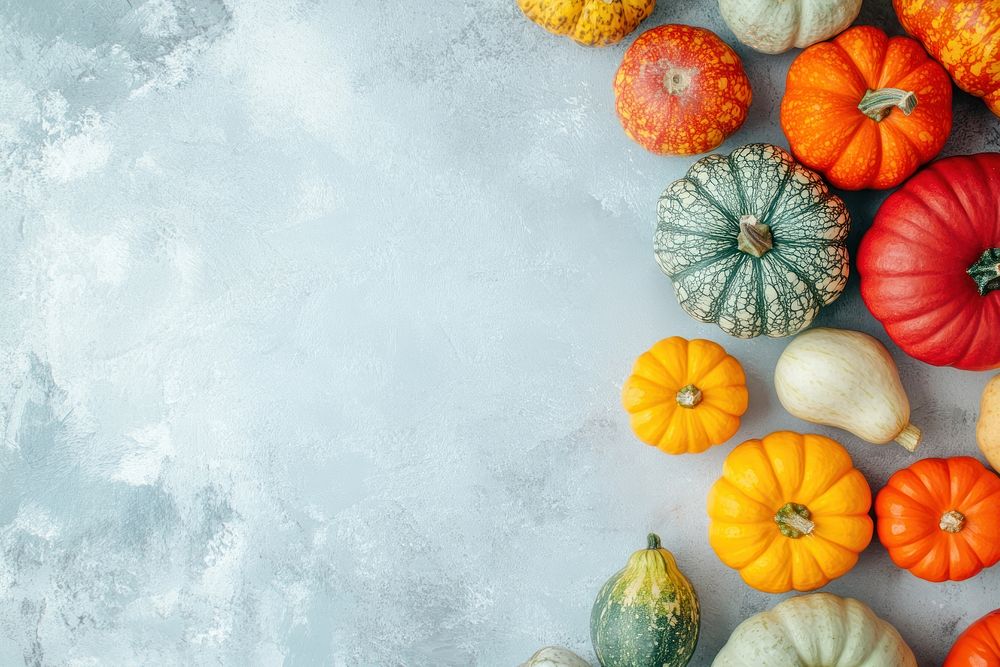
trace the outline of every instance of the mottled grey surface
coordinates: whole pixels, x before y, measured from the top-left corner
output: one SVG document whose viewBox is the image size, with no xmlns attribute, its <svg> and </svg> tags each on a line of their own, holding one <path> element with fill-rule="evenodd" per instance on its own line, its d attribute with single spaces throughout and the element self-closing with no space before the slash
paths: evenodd
<svg viewBox="0 0 1000 667">
<path fill-rule="evenodd" d="M 671 333 L 714 338 L 745 362 L 753 391 L 751 410 L 735 442 L 780 428 L 809 429 L 776 404 L 770 374 L 784 341 L 738 341 L 684 316 L 651 256 L 656 197 L 692 160 L 654 157 L 628 141 L 615 119 L 610 82 L 625 46 L 588 51 L 524 21 L 512 0 L 0 0 L 0 152 L 3 204 L 0 227 L 0 665 L 515 665 L 543 644 L 562 643 L 591 658 L 587 616 L 597 588 L 655 528 L 701 595 L 705 621 L 695 665 L 707 665 L 738 621 L 780 599 L 748 590 L 707 547 L 704 497 L 731 445 L 676 459 L 637 443 L 619 406 L 619 390 L 636 354 Z M 931 585 L 898 570 L 875 543 L 855 570 L 828 590 L 862 598 L 898 626 L 928 667 L 939 664 L 956 631 L 999 604 L 1000 568 L 961 584 Z M 905 358 L 894 349 L 912 398 L 915 422 L 926 429 L 925 455 L 974 453 L 975 402 L 987 375 L 935 369 Z M 790 56 L 765 57 L 740 46 L 757 97 L 745 128 L 725 145 L 781 139 L 777 105 Z M 949 154 L 1000 148 L 998 122 L 978 101 L 959 95 Z M 875 487 L 914 457 L 839 434 Z M 663 2 L 646 25 L 680 21 L 708 26 L 732 42 L 712 0 Z M 853 278 L 845 295 L 818 322 L 884 334 L 864 309 Z M 883 195 L 848 195 L 856 221 L 852 250 Z M 868 0 L 861 20 L 899 30 L 886 0 Z"/>
</svg>

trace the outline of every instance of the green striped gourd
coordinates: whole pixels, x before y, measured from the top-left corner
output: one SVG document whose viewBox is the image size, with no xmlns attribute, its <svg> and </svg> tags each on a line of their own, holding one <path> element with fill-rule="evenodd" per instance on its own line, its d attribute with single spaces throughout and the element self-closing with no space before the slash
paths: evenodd
<svg viewBox="0 0 1000 667">
<path fill-rule="evenodd" d="M 662 547 L 658 535 L 649 534 L 647 548 L 634 553 L 624 568 L 609 579 L 598 594 L 591 614 L 591 636 L 601 667 L 685 667 L 695 651 L 699 632 L 700 616 L 698 600 L 693 587 L 680 571 L 671 553 Z"/>
</svg>

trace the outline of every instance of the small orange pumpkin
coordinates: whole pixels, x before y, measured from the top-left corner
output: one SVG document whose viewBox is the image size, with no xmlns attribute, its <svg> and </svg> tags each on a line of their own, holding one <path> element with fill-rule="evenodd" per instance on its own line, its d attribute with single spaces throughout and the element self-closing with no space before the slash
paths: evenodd
<svg viewBox="0 0 1000 667">
<path fill-rule="evenodd" d="M 622 395 L 623 405 L 630 415 L 633 430 L 640 440 L 669 454 L 697 453 L 731 438 L 739 428 L 741 418 L 748 406 L 748 394 L 744 372 L 739 362 L 716 343 L 706 340 L 687 340 L 679 336 L 660 341 L 636 360 L 631 376 L 624 383 Z"/>
<path fill-rule="evenodd" d="M 752 100 L 751 85 L 737 53 L 710 30 L 683 25 L 663 25 L 643 32 L 627 50 L 614 81 L 617 112 L 627 135 L 648 150 L 661 154 L 689 155 L 707 152 L 718 146 L 744 123 Z"/>
<path fill-rule="evenodd" d="M 1000 561 L 1000 478 L 971 457 L 925 459 L 895 473 L 878 495 L 875 504 L 879 539 L 887 549 L 894 563 L 921 578 L 933 582 L 965 580 Z"/>
<path fill-rule="evenodd" d="M 952 127 L 952 91 L 950 79 L 942 66 L 929 58 L 917 41 L 903 37 L 890 38 L 878 28 L 863 26 L 850 29 L 831 41 L 813 45 L 801 53 L 792 64 L 787 77 L 786 92 L 781 105 L 781 123 L 793 153 L 803 164 L 823 173 L 834 186 L 845 190 L 884 189 L 898 185 L 942 150 Z"/>
<path fill-rule="evenodd" d="M 617 43 L 637 28 L 641 21 L 648 17 L 655 7 L 655 0 L 518 0 L 518 6 L 529 19 L 554 34 L 567 36 L 582 45 L 599 47 Z"/>
<path fill-rule="evenodd" d="M 959 636 L 945 660 L 944 667 L 1000 667 L 1000 609 L 993 611 L 976 621 Z"/>
</svg>

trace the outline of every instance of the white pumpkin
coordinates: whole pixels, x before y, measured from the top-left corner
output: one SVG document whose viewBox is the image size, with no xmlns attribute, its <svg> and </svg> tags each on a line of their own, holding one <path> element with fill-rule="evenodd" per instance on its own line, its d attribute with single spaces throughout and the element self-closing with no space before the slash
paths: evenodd
<svg viewBox="0 0 1000 667">
<path fill-rule="evenodd" d="M 792 48 L 803 48 L 831 38 L 848 28 L 859 14 L 862 0 L 720 0 L 720 7 L 723 18 L 740 41 L 756 50 L 770 54 L 782 53 Z"/>
<path fill-rule="evenodd" d="M 573 652 L 565 648 L 559 647 L 552 646 L 543 648 L 538 651 L 526 662 L 521 665 L 521 667 L 590 667 L 589 663 Z"/>
<path fill-rule="evenodd" d="M 913 653 L 893 626 L 876 616 L 868 606 L 856 599 L 846 599 L 827 593 L 818 593 L 787 599 L 770 610 L 751 617 L 738 626 L 713 663 L 713 667 L 809 667 L 817 665 L 835 665 L 843 667 L 917 667 L 917 662 Z"/>
</svg>

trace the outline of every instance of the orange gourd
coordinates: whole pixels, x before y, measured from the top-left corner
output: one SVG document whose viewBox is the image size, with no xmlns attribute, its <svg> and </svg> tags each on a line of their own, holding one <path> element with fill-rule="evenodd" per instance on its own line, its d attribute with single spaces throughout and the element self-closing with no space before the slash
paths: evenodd
<svg viewBox="0 0 1000 667">
<path fill-rule="evenodd" d="M 989 613 L 972 624 L 959 636 L 945 660 L 944 667 L 1000 667 L 1000 608 Z"/>
<path fill-rule="evenodd" d="M 712 488 L 708 496 L 709 542 L 723 563 L 737 570 L 747 584 L 758 590 L 771 593 L 815 590 L 849 571 L 872 539 L 873 525 L 868 513 L 871 505 L 871 491 L 865 478 L 853 465 L 850 455 L 839 443 L 823 436 L 776 432 L 760 440 L 750 440 L 736 447 L 724 462 L 723 475 Z"/>
<path fill-rule="evenodd" d="M 960 88 L 973 95 L 983 98 L 994 114 L 1000 115 L 1000 12 L 1000 0 L 894 0 L 893 4 L 904 29 L 921 41 L 930 54 L 944 65 Z"/>
<path fill-rule="evenodd" d="M 917 41 L 903 37 L 890 38 L 878 28 L 864 26 L 850 29 L 831 41 L 813 45 L 801 53 L 792 64 L 787 77 L 786 92 L 781 105 L 781 124 L 793 152 L 800 162 L 825 174 L 832 185 L 846 190 L 885 189 L 898 185 L 941 151 L 952 127 L 952 91 L 950 79 L 941 65 L 929 58 Z"/>
<path fill-rule="evenodd" d="M 689 340 L 673 337 L 658 342 L 636 360 L 632 373 L 624 385 L 622 395 L 623 405 L 630 415 L 632 428 L 639 439 L 670 454 L 697 453 L 731 438 L 739 428 L 741 418 L 748 406 L 748 394 L 744 372 L 739 362 L 716 343 L 706 340 Z"/>
<path fill-rule="evenodd" d="M 648 150 L 661 154 L 687 155 L 707 152 L 718 146 L 744 123 L 752 100 L 750 83 L 737 53 L 710 30 L 685 25 L 662 25 L 642 33 L 627 50 L 614 81 L 616 109 L 626 134 Z"/>
<path fill-rule="evenodd" d="M 934 582 L 964 580 L 1000 561 L 1000 478 L 971 457 L 925 459 L 895 473 L 877 496 L 876 505 L 878 536 L 896 565 L 923 579 Z"/>
<path fill-rule="evenodd" d="M 655 7 L 655 0 L 518 0 L 518 6 L 529 19 L 554 34 L 566 36 L 583 45 L 599 47 L 617 43 L 637 28 L 641 21 L 648 17 Z"/>
</svg>

